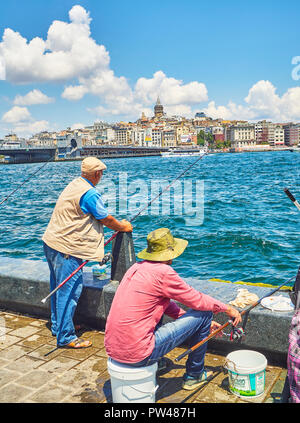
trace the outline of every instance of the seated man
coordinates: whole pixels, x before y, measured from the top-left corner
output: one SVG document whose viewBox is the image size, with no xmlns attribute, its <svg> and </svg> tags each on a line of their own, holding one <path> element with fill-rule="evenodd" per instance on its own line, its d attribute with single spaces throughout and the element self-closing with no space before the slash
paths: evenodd
<svg viewBox="0 0 300 423">
<path fill-rule="evenodd" d="M 105 336 L 105 346 L 108 356 L 114 360 L 134 367 L 147 366 L 159 361 L 163 356 L 184 342 L 188 343 L 190 347 L 207 337 L 211 330 L 217 329 L 221 324 L 212 321 L 213 313 L 224 312 L 233 319 L 233 324 L 237 325 L 241 320 L 241 315 L 236 309 L 198 291 L 187 284 L 176 272 L 171 266 L 173 260 L 184 252 L 188 242 L 182 239 L 174 238 L 168 228 L 160 228 L 148 234 L 147 243 L 148 247 L 137 255 L 145 261 L 136 263 L 128 269 L 121 282 L 114 297 L 106 325 Z M 201 385 L 212 373 L 204 370 L 204 361 L 207 345 L 206 343 L 190 354 L 186 363 L 186 372 L 184 376 L 183 389 L 192 390 Z M 164 325 L 160 324 L 164 313 L 175 320 Z M 190 308 L 186 313 L 172 299 L 176 300 Z"/>
</svg>

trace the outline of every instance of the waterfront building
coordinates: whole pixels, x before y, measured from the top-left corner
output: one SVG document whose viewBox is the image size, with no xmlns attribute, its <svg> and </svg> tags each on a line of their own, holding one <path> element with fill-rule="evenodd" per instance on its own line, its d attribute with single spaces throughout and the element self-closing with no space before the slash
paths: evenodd
<svg viewBox="0 0 300 423">
<path fill-rule="evenodd" d="M 284 134 L 284 144 L 288 146 L 294 146 L 299 144 L 300 140 L 300 124 L 288 123 L 287 124 L 283 124 Z"/>
<path fill-rule="evenodd" d="M 146 135 L 146 131 L 145 128 L 138 128 L 138 127 L 133 129 L 131 134 L 132 138 L 132 144 L 135 146 L 145 147 L 146 145 L 145 139 Z"/>
<path fill-rule="evenodd" d="M 116 145 L 129 145 L 132 143 L 131 136 L 131 131 L 126 127 L 125 127 L 121 126 L 123 127 L 118 127 L 114 128 L 115 136 L 114 140 Z"/>
<path fill-rule="evenodd" d="M 262 145 L 266 144 L 264 145 L 270 144 L 268 145 L 274 146 L 275 144 L 275 130 L 276 126 L 273 122 L 269 122 L 265 120 L 261 120 L 263 121 L 258 121 L 255 125 L 255 137 L 257 144 Z"/>
<path fill-rule="evenodd" d="M 157 127 L 153 128 L 152 129 L 152 147 L 162 147 L 162 132 L 161 128 Z"/>
<path fill-rule="evenodd" d="M 170 128 L 168 129 L 164 129 L 162 133 L 162 147 L 176 147 L 177 144 L 176 139 L 176 131 L 174 128 Z"/>
<path fill-rule="evenodd" d="M 246 147 L 253 147 L 256 145 L 255 136 L 255 126 L 252 124 L 242 124 L 238 125 L 228 126 L 225 131 L 225 137 L 226 141 L 230 141 L 232 148 L 238 149 L 242 149 Z"/>
<path fill-rule="evenodd" d="M 278 125 L 274 125 L 273 136 L 273 138 L 269 140 L 269 144 L 273 146 L 283 146 L 284 144 L 284 130 L 283 125 L 277 124 Z"/>
</svg>

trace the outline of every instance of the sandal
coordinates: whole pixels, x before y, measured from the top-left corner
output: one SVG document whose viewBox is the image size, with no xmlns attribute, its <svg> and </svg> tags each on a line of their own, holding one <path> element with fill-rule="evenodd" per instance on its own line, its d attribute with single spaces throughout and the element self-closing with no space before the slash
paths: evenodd
<svg viewBox="0 0 300 423">
<path fill-rule="evenodd" d="M 76 339 L 65 346 L 67 348 L 71 348 L 75 349 L 82 348 L 87 348 L 91 346 L 92 346 L 92 342 L 90 341 L 79 338 Z"/>
</svg>

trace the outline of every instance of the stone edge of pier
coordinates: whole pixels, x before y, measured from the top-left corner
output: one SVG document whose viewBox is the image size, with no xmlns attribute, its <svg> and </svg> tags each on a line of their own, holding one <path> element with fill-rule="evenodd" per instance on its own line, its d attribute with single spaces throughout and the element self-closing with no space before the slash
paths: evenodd
<svg viewBox="0 0 300 423">
<path fill-rule="evenodd" d="M 44 304 L 40 301 L 49 294 L 49 271 L 47 263 L 41 260 L 30 260 L 2 257 L 0 265 L 0 309 L 27 314 L 38 317 L 50 318 L 50 299 Z M 273 312 L 259 305 L 248 314 L 245 329 L 245 337 L 239 342 L 234 343 L 236 349 L 254 349 L 265 354 L 269 361 L 286 367 L 286 362 L 288 347 L 288 335 L 293 312 Z M 84 287 L 77 308 L 75 316 L 76 320 L 102 330 L 104 329 L 106 321 L 114 295 L 118 286 L 118 281 L 102 280 L 94 278 L 90 268 L 83 268 L 83 279 Z M 249 292 L 257 294 L 259 298 L 271 292 L 274 288 L 209 281 L 191 278 L 184 279 L 197 290 L 214 297 L 226 303 L 236 298 L 239 288 L 247 288 Z M 208 348 L 225 353 L 227 351 L 232 351 L 233 344 L 227 336 L 220 339 L 214 338 L 208 342 Z M 214 316 L 215 320 L 224 324 L 227 320 L 223 312 Z M 281 291 L 279 295 L 288 296 L 288 292 Z M 225 332 L 231 331 L 226 327 Z"/>
</svg>

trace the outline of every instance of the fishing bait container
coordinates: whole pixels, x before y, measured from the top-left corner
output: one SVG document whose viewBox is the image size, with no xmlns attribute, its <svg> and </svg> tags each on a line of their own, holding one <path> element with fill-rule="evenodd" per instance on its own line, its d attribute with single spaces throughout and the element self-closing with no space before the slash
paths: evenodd
<svg viewBox="0 0 300 423">
<path fill-rule="evenodd" d="M 227 355 L 224 367 L 228 370 L 229 382 L 229 387 L 232 393 L 240 397 L 254 398 L 263 394 L 265 387 L 265 375 L 267 364 L 267 360 L 265 356 L 258 352 L 250 350 L 237 350 Z"/>
<path fill-rule="evenodd" d="M 114 361 L 110 358 L 108 358 L 107 364 L 109 375 L 110 373 L 112 395 L 114 403 L 155 403 L 155 393 L 158 387 L 156 384 L 156 380 L 157 362 L 150 366 L 138 367 L 134 367 Z"/>
</svg>

